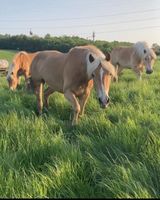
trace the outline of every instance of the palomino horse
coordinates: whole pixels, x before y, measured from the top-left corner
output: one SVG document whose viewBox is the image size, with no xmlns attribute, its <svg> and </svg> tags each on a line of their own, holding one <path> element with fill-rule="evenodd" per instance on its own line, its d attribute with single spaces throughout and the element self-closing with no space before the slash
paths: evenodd
<svg viewBox="0 0 160 200">
<path fill-rule="evenodd" d="M 33 59 L 37 54 L 39 52 L 33 53 L 28 53 L 24 51 L 21 51 L 15 55 L 13 59 L 12 63 L 9 68 L 7 76 L 7 79 L 9 84 L 9 88 L 12 90 L 16 89 L 18 87 L 16 86 L 20 84 L 20 76 L 24 75 L 26 83 L 27 86 L 27 81 L 30 74 L 29 75 L 30 70 L 30 66 Z"/>
<path fill-rule="evenodd" d="M 63 93 L 66 98 L 71 104 L 73 108 L 74 112 L 73 120 L 72 121 L 72 125 L 77 124 L 78 118 L 79 115 L 83 114 L 85 106 L 91 90 L 93 83 L 92 78 L 95 84 L 97 93 L 101 107 L 105 108 L 109 103 L 109 89 L 111 77 L 116 75 L 114 66 L 108 61 L 107 61 L 105 56 L 99 49 L 94 46 L 87 45 L 89 46 L 81 46 L 72 48 L 68 53 L 62 53 L 58 51 L 45 51 L 41 52 L 36 56 L 31 65 L 31 84 L 34 88 L 35 94 L 37 98 L 38 112 L 40 114 L 42 113 L 43 103 L 42 99 L 43 87 L 43 83 L 47 83 L 49 87 L 45 90 L 44 95 L 44 106 L 48 108 L 48 101 L 49 95 L 56 91 Z"/>
<path fill-rule="evenodd" d="M 152 67 L 153 67 L 154 62 L 156 59 L 156 55 L 152 49 L 150 48 L 146 42 L 138 42 L 133 45 L 134 46 L 128 47 L 118 47 L 113 49 L 111 53 L 111 63 L 115 66 L 116 66 L 117 71 L 117 75 L 119 75 L 121 71 L 125 68 L 131 68 L 136 73 L 138 78 L 141 79 L 141 75 L 145 66 L 147 75 L 148 74 L 151 74 L 153 71 Z"/>
</svg>

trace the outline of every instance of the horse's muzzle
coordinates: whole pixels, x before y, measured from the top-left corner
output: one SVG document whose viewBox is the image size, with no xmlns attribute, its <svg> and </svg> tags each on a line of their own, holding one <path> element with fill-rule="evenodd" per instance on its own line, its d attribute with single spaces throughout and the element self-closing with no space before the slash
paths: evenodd
<svg viewBox="0 0 160 200">
<path fill-rule="evenodd" d="M 16 86 L 13 81 L 11 77 L 9 76 L 5 79 L 7 79 L 9 85 L 9 89 L 12 90 L 12 91 L 16 89 Z"/>
<path fill-rule="evenodd" d="M 11 78 L 12 77 L 8 76 L 6 78 L 8 82 L 11 82 Z"/>
<path fill-rule="evenodd" d="M 100 97 L 99 99 L 99 103 L 101 108 L 105 109 L 108 105 L 110 101 L 109 97 L 105 97 L 107 98 L 103 101 Z"/>
<path fill-rule="evenodd" d="M 5 79 L 7 79 L 9 86 L 9 88 L 11 88 L 12 82 L 12 80 L 10 76 L 9 76 Z"/>
<path fill-rule="evenodd" d="M 153 72 L 152 68 L 151 70 L 146 70 L 146 73 L 149 74 L 153 73 Z"/>
</svg>

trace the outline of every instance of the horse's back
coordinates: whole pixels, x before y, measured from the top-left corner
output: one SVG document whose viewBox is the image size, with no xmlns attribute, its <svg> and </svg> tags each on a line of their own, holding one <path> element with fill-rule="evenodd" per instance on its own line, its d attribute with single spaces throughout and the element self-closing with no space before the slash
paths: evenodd
<svg viewBox="0 0 160 200">
<path fill-rule="evenodd" d="M 38 53 L 33 60 L 32 64 L 31 65 L 31 73 L 33 74 L 35 71 L 40 73 L 40 69 L 44 68 L 45 67 L 50 66 L 52 62 L 54 65 L 53 61 L 54 61 L 62 56 L 62 53 L 57 51 L 42 51 Z"/>
<path fill-rule="evenodd" d="M 45 82 L 51 87 L 60 92 L 63 84 L 63 70 L 64 66 L 65 54 L 62 53 L 58 51 L 42 51 L 35 57 L 31 65 L 31 74 L 32 80 L 37 81 L 39 81 L 38 82 L 43 80 Z"/>
<path fill-rule="evenodd" d="M 132 48 L 130 47 L 116 47 L 118 48 L 114 48 L 111 53 L 111 62 L 113 65 L 117 65 L 118 64 L 122 66 L 128 65 L 130 63 L 130 59 L 133 52 Z"/>
</svg>

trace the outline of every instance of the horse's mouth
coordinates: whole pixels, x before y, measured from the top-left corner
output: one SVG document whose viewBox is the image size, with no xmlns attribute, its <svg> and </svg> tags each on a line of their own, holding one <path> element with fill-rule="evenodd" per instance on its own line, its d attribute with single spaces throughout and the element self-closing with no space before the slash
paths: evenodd
<svg viewBox="0 0 160 200">
<path fill-rule="evenodd" d="M 109 103 L 107 104 L 100 104 L 100 106 L 103 110 L 104 109 L 108 107 Z"/>
<path fill-rule="evenodd" d="M 153 73 L 153 70 L 146 70 L 146 74 L 150 74 Z"/>
<path fill-rule="evenodd" d="M 108 107 L 109 103 L 110 99 L 109 101 L 109 97 L 106 102 L 103 102 L 99 97 L 99 103 L 101 108 L 104 109 Z"/>
</svg>

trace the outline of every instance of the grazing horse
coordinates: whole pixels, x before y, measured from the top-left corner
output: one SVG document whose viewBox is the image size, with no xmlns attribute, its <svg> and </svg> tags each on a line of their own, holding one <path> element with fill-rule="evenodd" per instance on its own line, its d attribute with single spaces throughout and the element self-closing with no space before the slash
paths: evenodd
<svg viewBox="0 0 160 200">
<path fill-rule="evenodd" d="M 156 55 L 152 49 L 150 48 L 146 42 L 138 42 L 133 45 L 134 46 L 128 47 L 118 47 L 113 49 L 110 56 L 111 56 L 111 62 L 115 67 L 116 65 L 117 75 L 119 75 L 124 68 L 131 68 L 137 75 L 138 79 L 141 79 L 141 75 L 145 66 L 147 75 L 148 74 L 151 74 L 153 71 L 152 67 L 153 67 L 154 62 L 156 59 Z"/>
<path fill-rule="evenodd" d="M 12 63 L 9 67 L 8 73 L 7 76 L 7 80 L 9 84 L 9 88 L 12 90 L 15 90 L 20 83 L 20 76 L 24 75 L 26 84 L 27 87 L 27 81 L 30 74 L 29 75 L 30 70 L 30 66 L 33 59 L 37 54 L 39 52 L 33 53 L 28 53 L 24 51 L 21 51 L 15 55 L 13 59 Z"/>
<path fill-rule="evenodd" d="M 43 84 L 46 83 L 49 87 L 45 90 L 44 95 L 44 106 L 48 108 L 48 101 L 49 95 L 56 91 L 63 93 L 65 97 L 71 104 L 74 111 L 74 117 L 73 115 L 72 125 L 77 124 L 78 120 L 78 116 L 83 114 L 85 105 L 90 94 L 90 91 L 93 85 L 93 79 L 101 107 L 104 108 L 109 104 L 109 89 L 111 77 L 116 75 L 114 66 L 110 62 L 106 60 L 106 56 L 97 48 L 94 46 L 89 45 L 87 46 L 81 46 L 72 48 L 68 53 L 62 53 L 58 51 L 45 51 L 41 52 L 36 56 L 31 65 L 31 85 L 33 86 L 35 94 L 37 98 L 38 112 L 40 114 L 42 113 L 43 103 L 42 98 L 43 88 Z"/>
</svg>

